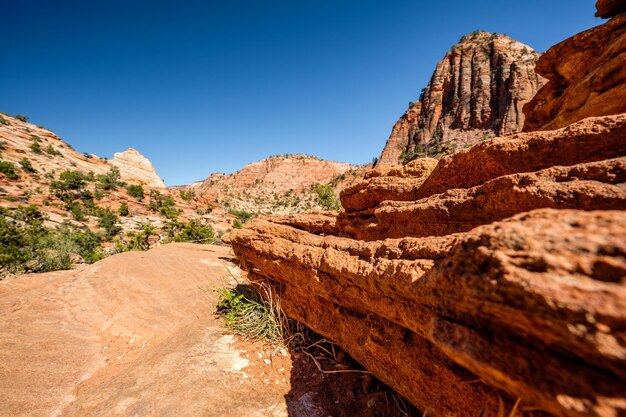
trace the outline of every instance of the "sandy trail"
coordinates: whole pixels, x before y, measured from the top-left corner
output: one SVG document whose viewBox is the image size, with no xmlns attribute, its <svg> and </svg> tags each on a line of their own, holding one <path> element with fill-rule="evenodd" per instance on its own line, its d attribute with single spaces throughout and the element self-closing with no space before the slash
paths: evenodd
<svg viewBox="0 0 626 417">
<path fill-rule="evenodd" d="M 228 261 L 231 256 L 229 248 L 204 245 L 168 244 L 146 252 L 129 252 L 113 256 L 95 264 L 74 270 L 14 277 L 0 283 L 0 416 L 287 416 L 284 396 L 289 390 L 289 377 L 270 387 L 247 375 L 250 355 L 243 352 L 241 343 L 235 344 L 214 314 L 217 294 L 211 289 L 228 285 L 229 277 L 226 266 L 239 275 L 238 269 Z"/>
</svg>

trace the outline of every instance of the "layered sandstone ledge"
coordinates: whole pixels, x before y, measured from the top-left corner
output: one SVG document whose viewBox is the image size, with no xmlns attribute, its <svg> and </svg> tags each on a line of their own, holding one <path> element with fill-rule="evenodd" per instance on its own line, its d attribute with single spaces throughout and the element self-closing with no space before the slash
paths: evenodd
<svg viewBox="0 0 626 417">
<path fill-rule="evenodd" d="M 580 33 L 552 47 L 539 58 L 535 69 L 537 73 L 549 79 L 530 102 L 524 106 L 524 112 L 527 116 L 524 125 L 524 131 L 557 129 L 587 117 L 616 114 L 626 112 L 626 16 L 624 2 L 599 1 L 598 5 L 606 8 L 597 10 L 599 14 L 607 17 L 622 12 L 604 24 Z"/>
<path fill-rule="evenodd" d="M 468 417 L 508 415 L 517 400 L 534 415 L 619 417 L 626 415 L 626 123 L 624 61 L 625 14 L 619 14 L 620 2 L 598 1 L 598 14 L 615 17 L 606 24 L 572 37 L 546 52 L 536 67 L 551 80 L 525 108 L 527 132 L 488 140 L 438 161 L 430 158 L 418 159 L 402 167 L 382 167 L 369 172 L 361 183 L 346 188 L 340 196 L 344 210 L 337 214 L 326 213 L 258 219 L 231 235 L 232 247 L 253 280 L 268 281 L 275 289 L 287 314 L 334 341 L 383 381 L 392 386 L 428 415 Z M 416 122 L 424 111 L 421 103 L 406 121 Z"/>
<path fill-rule="evenodd" d="M 517 397 L 526 406 L 561 416 L 616 416 L 626 412 L 626 221 L 626 115 L 591 118 L 557 131 L 522 134 L 486 142 L 435 163 L 431 159 L 419 160 L 405 167 L 372 171 L 363 183 L 345 190 L 341 197 L 345 210 L 338 215 L 320 214 L 259 219 L 231 236 L 233 249 L 254 279 L 271 281 L 280 294 L 286 313 L 336 342 L 382 380 L 404 395 L 419 408 L 437 415 L 478 416 L 484 409 L 488 415 L 497 415 L 501 400 L 509 408 Z"/>
</svg>

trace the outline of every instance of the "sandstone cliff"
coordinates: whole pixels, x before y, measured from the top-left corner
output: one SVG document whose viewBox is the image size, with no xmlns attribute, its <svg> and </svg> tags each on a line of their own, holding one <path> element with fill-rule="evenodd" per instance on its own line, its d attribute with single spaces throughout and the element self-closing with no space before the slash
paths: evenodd
<svg viewBox="0 0 626 417">
<path fill-rule="evenodd" d="M 399 167 L 380 166 L 365 175 L 364 181 L 346 188 L 340 195 L 344 210 L 338 214 L 322 213 L 257 219 L 231 235 L 233 249 L 253 280 L 270 283 L 280 297 L 285 313 L 337 343 L 382 381 L 392 386 L 428 415 L 469 417 L 510 415 L 512 409 L 532 411 L 534 415 L 615 417 L 626 415 L 626 139 L 626 113 L 604 116 L 607 107 L 583 100 L 578 102 L 588 118 L 555 130 L 528 132 L 493 138 L 441 159 L 421 158 Z M 615 29 L 610 37 L 575 36 L 583 54 L 574 59 L 568 55 L 546 54 L 557 68 L 567 68 L 577 59 L 588 59 L 580 68 L 605 68 L 615 58 L 604 49 L 619 46 L 619 42 L 607 45 L 608 40 L 621 38 Z M 528 120 L 559 124 L 578 111 L 569 107 L 567 88 L 562 100 L 556 96 L 545 102 L 556 111 L 544 116 L 540 108 L 528 105 Z M 417 104 L 401 126 L 407 133 L 424 114 L 425 100 Z M 602 70 L 585 74 L 587 85 L 603 84 L 608 73 Z M 625 99 L 617 66 L 613 101 Z M 620 15 L 597 30 L 620 27 Z M 599 53 L 597 62 L 588 56 Z"/>
<path fill-rule="evenodd" d="M 120 153 L 115 153 L 113 159 L 110 161 L 112 165 L 117 166 L 123 179 L 127 182 L 140 184 L 152 187 L 165 187 L 163 180 L 159 177 L 152 164 L 146 157 L 133 148 L 129 148 L 125 151 Z"/>
<path fill-rule="evenodd" d="M 453 47 L 437 65 L 431 80 L 421 96 L 395 124 L 377 165 L 394 165 L 419 155 L 436 155 L 456 150 L 497 135 L 504 135 L 520 131 L 524 121 L 522 106 L 531 99 L 544 82 L 543 78 L 535 74 L 535 64 L 539 54 L 530 47 L 514 40 L 507 36 L 473 31 Z"/>
<path fill-rule="evenodd" d="M 272 281 L 288 314 L 336 342 L 382 380 L 410 399 L 417 407 L 437 415 L 497 415 L 502 400 L 509 410 L 517 397 L 524 406 L 563 416 L 614 416 L 626 412 L 625 388 L 626 260 L 626 115 L 585 120 L 560 131 L 524 134 L 488 141 L 437 162 L 418 160 L 405 168 L 372 173 L 364 182 L 341 193 L 345 211 L 338 216 L 318 214 L 259 219 L 231 236 L 233 249 L 254 279 Z"/>
<path fill-rule="evenodd" d="M 524 131 L 556 129 L 590 116 L 608 115 L 626 112 L 626 13 L 622 13 L 604 24 L 580 33 L 550 48 L 537 62 L 536 71 L 550 80 L 525 107 L 524 111 L 528 114 L 524 127 Z"/>
</svg>

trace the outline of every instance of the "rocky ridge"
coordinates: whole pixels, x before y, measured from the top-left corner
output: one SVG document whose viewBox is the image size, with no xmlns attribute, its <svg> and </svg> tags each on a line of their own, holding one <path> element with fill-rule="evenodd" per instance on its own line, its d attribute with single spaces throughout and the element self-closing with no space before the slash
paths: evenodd
<svg viewBox="0 0 626 417">
<path fill-rule="evenodd" d="M 204 180 L 183 189 L 192 190 L 198 195 L 232 210 L 244 210 L 252 213 L 271 214 L 289 214 L 324 209 L 315 191 L 315 186 L 329 184 L 336 193 L 360 180 L 367 168 L 346 163 L 322 160 L 316 157 L 300 154 L 273 156 L 247 165 L 239 171 L 232 174 L 214 173 Z"/>
<path fill-rule="evenodd" d="M 438 64 L 429 83 L 418 100 L 410 105 L 406 112 L 395 124 L 376 166 L 399 164 L 418 155 L 436 155 L 467 147 L 486 138 L 520 132 L 524 122 L 523 105 L 530 100 L 544 83 L 544 79 L 535 73 L 535 63 L 540 55 L 527 45 L 516 41 L 505 35 L 476 31 L 462 38 L 445 56 Z"/>
<path fill-rule="evenodd" d="M 34 205 L 44 216 L 43 225 L 51 230 L 68 225 L 78 230 L 102 233 L 102 215 L 107 215 L 112 223 L 109 230 L 120 228 L 120 234 L 102 243 L 104 252 L 117 251 L 131 233 L 140 233 L 148 224 L 155 227 L 148 239 L 146 245 L 153 246 L 159 243 L 159 231 L 175 217 L 181 221 L 195 220 L 211 225 L 219 233 L 230 228 L 231 217 L 212 202 L 196 196 L 181 194 L 179 190 L 166 188 L 154 170 L 150 161 L 134 149 L 119 153 L 111 160 L 87 153 L 79 154 L 66 142 L 49 130 L 2 113 L 0 117 L 0 161 L 2 168 L 0 175 L 0 217 L 13 221 L 12 211 Z M 160 208 L 157 200 L 173 202 L 169 214 Z M 103 177 L 114 178 L 116 168 L 119 176 L 115 185 L 102 182 Z M 64 172 L 75 175 L 67 181 L 75 182 L 67 190 L 68 183 L 61 179 Z M 139 187 L 142 192 L 133 195 L 127 185 Z M 0 278 L 7 272 L 0 266 Z M 64 190 L 55 189 L 57 184 L 63 184 Z M 124 206 L 128 212 L 123 214 Z M 75 262 L 83 262 L 77 258 Z"/>
<path fill-rule="evenodd" d="M 19 166 L 19 161 L 23 158 L 30 160 L 34 168 L 43 175 L 67 169 L 71 169 L 98 174 L 104 174 L 113 166 L 120 167 L 121 180 L 130 184 L 139 184 L 154 187 L 166 187 L 154 169 L 150 161 L 139 152 L 131 148 L 122 153 L 116 153 L 114 158 L 110 160 L 86 153 L 82 154 L 78 153 L 67 143 L 52 132 L 42 127 L 2 114 L 2 121 L 0 125 L 0 140 L 3 144 L 1 160 L 12 162 Z"/>
<path fill-rule="evenodd" d="M 626 413 L 626 182 L 626 114 L 604 116 L 601 107 L 598 114 L 554 131 L 535 131 L 491 139 L 438 161 L 428 158 L 416 160 L 403 167 L 380 167 L 366 174 L 364 181 L 341 192 L 342 212 L 259 218 L 230 236 L 232 247 L 252 279 L 269 283 L 279 296 L 285 313 L 339 344 L 355 359 L 429 415 L 508 415 L 513 408 L 538 415 L 615 417 Z M 599 30 L 614 26 L 619 16 Z M 531 111 L 528 120 L 537 119 Z"/>
</svg>

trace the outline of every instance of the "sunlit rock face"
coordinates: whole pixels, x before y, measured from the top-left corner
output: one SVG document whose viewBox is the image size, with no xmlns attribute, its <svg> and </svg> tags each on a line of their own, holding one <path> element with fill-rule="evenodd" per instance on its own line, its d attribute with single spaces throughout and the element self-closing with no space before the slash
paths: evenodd
<svg viewBox="0 0 626 417">
<path fill-rule="evenodd" d="M 154 187 L 165 187 L 163 180 L 159 177 L 150 160 L 133 148 L 129 148 L 125 151 L 120 153 L 115 153 L 111 163 L 119 168 L 122 179 L 126 182 Z"/>
<path fill-rule="evenodd" d="M 535 73 L 535 64 L 540 55 L 530 47 L 507 36 L 482 32 L 474 32 L 466 36 L 450 50 L 438 64 L 429 83 L 418 100 L 412 104 L 396 123 L 376 166 L 399 164 L 409 159 L 411 155 L 426 151 L 433 153 L 453 152 L 488 138 L 510 134 L 521 130 L 524 122 L 523 107 L 546 81 Z"/>
</svg>

